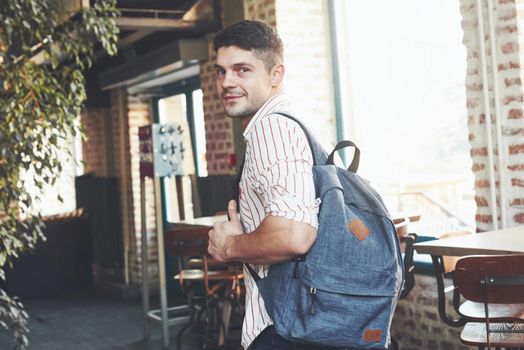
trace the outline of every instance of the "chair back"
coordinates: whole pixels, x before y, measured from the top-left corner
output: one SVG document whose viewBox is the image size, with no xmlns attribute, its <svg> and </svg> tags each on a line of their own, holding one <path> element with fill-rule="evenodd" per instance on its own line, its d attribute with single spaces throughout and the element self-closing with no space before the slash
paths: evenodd
<svg viewBox="0 0 524 350">
<path fill-rule="evenodd" d="M 178 224 L 171 225 L 166 236 L 167 249 L 169 253 L 178 257 L 196 257 L 206 254 L 207 248 L 208 232 L 210 228 L 206 226 L 187 225 L 176 223 Z"/>
<path fill-rule="evenodd" d="M 455 281 L 463 297 L 469 300 L 477 302 L 511 304 L 524 303 L 524 255 L 519 254 L 517 255 L 479 256 L 469 256 L 459 259 L 456 266 L 455 275 Z"/>
</svg>

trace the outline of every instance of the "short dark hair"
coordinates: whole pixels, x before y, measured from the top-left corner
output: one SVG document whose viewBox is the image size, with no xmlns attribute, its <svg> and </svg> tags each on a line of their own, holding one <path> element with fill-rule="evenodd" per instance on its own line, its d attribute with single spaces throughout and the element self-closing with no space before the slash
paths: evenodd
<svg viewBox="0 0 524 350">
<path fill-rule="evenodd" d="M 218 32 L 213 41 L 213 45 L 215 52 L 222 47 L 236 46 L 245 50 L 252 50 L 257 57 L 263 61 L 268 71 L 278 63 L 283 62 L 283 45 L 282 41 L 276 32 L 264 22 L 249 20 L 244 20 L 222 29 Z"/>
</svg>

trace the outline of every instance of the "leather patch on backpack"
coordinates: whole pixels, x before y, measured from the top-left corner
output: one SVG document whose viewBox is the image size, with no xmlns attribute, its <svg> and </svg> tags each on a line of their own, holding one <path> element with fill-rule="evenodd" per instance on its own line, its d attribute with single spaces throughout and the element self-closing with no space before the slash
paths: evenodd
<svg viewBox="0 0 524 350">
<path fill-rule="evenodd" d="M 380 329 L 367 329 L 364 331 L 363 340 L 365 342 L 380 342 L 382 337 L 382 330 Z"/>
<path fill-rule="evenodd" d="M 369 230 L 367 226 L 357 217 L 355 217 L 348 225 L 348 229 L 353 233 L 358 240 L 363 241 L 369 234 Z"/>
</svg>

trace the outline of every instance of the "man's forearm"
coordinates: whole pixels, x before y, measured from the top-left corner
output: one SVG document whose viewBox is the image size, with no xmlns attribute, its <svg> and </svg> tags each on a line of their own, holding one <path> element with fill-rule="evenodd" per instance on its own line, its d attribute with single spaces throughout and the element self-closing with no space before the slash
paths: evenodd
<svg viewBox="0 0 524 350">
<path fill-rule="evenodd" d="M 267 216 L 255 231 L 240 235 L 232 236 L 226 250 L 226 254 L 229 261 L 240 261 L 255 264 L 273 264 L 287 261 L 305 254 L 313 244 L 316 238 L 316 229 L 308 224 L 298 222 L 285 218 L 273 216 Z"/>
</svg>

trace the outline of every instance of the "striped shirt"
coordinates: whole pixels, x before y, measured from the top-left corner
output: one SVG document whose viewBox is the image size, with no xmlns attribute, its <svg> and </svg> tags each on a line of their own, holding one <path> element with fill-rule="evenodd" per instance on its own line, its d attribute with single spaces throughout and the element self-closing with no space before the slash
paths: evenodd
<svg viewBox="0 0 524 350">
<path fill-rule="evenodd" d="M 280 111 L 289 113 L 289 103 L 285 95 L 281 94 L 272 97 L 261 107 L 248 124 L 243 134 L 246 144 L 246 150 L 244 168 L 240 181 L 239 208 L 240 218 L 245 232 L 253 232 L 267 215 L 278 216 L 309 224 L 317 229 L 318 221 L 319 201 L 315 199 L 315 194 L 312 171 L 313 161 L 311 151 L 306 136 L 298 124 L 287 117 L 271 114 Z M 272 321 L 268 315 L 256 284 L 248 270 L 244 267 L 246 294 L 245 316 L 242 329 L 242 345 L 246 350 L 253 341 Z M 251 265 L 261 278 L 267 276 L 269 265 Z"/>
</svg>

